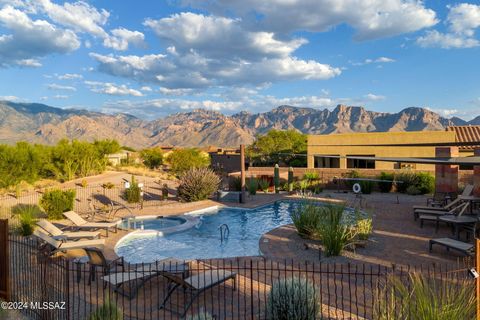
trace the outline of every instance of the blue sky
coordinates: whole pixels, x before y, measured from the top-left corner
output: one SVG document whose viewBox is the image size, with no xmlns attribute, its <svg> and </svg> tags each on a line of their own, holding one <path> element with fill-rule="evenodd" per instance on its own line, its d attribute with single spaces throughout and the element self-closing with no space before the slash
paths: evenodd
<svg viewBox="0 0 480 320">
<path fill-rule="evenodd" d="M 323 109 L 335 107 L 339 103 L 364 106 L 372 111 L 396 112 L 409 106 L 427 107 L 445 116 L 458 116 L 468 120 L 480 114 L 480 89 L 478 85 L 480 42 L 480 5 L 476 2 L 393 0 L 253 0 L 89 1 L 67 2 L 48 0 L 0 0 L 0 99 L 35 102 L 66 108 L 81 108 L 106 112 L 126 112 L 142 118 L 154 118 L 197 108 L 213 109 L 229 114 L 240 111 L 263 112 L 282 104 Z"/>
</svg>

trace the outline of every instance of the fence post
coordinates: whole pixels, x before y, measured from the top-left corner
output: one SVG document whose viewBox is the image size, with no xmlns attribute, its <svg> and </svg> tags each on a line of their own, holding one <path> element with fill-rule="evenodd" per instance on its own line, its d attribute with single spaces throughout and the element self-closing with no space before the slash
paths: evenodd
<svg viewBox="0 0 480 320">
<path fill-rule="evenodd" d="M 0 219 L 0 298 L 1 298 L 9 302 L 10 298 L 10 265 L 9 250 L 8 227 L 8 219 Z"/>
<path fill-rule="evenodd" d="M 476 280 L 476 311 L 477 309 L 476 315 L 477 315 L 475 319 L 480 320 L 480 277 L 478 277 L 474 280 Z M 480 264 L 480 239 L 476 238 L 475 241 L 476 245 L 475 252 L 475 257 L 476 259 L 475 263 L 477 272 L 479 272 Z"/>
</svg>

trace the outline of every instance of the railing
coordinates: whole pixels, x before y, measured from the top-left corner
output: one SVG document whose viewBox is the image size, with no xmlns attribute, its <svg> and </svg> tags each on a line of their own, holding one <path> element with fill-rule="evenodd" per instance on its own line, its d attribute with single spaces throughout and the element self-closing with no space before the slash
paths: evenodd
<svg viewBox="0 0 480 320">
<path fill-rule="evenodd" d="M 221 243 L 222 243 L 229 238 L 230 230 L 227 224 L 223 224 L 218 227 L 218 228 L 220 231 L 220 235 Z"/>
<path fill-rule="evenodd" d="M 189 262 L 187 275 L 194 287 L 205 281 L 208 274 L 213 270 L 218 270 L 220 275 L 235 272 L 236 287 L 231 279 L 208 289 L 197 297 L 187 313 L 187 317 L 204 311 L 218 319 L 265 319 L 270 292 L 276 282 L 296 277 L 304 279 L 313 286 L 317 302 L 316 319 L 375 319 L 382 308 L 395 308 L 397 300 L 383 289 L 390 285 L 389 279 L 394 276 L 402 281 L 406 281 L 412 272 L 420 273 L 429 279 L 445 282 L 452 286 L 460 283 L 470 287 L 473 293 L 475 281 L 468 277 L 466 269 L 470 266 L 469 262 L 460 265 L 396 268 L 370 264 L 340 264 L 311 262 L 277 261 L 267 260 L 260 257 L 210 260 L 197 260 Z M 9 241 L 11 256 L 12 301 L 57 302 L 61 308 L 47 309 L 28 309 L 21 311 L 31 319 L 86 319 L 101 306 L 108 301 L 114 304 L 122 313 L 121 319 L 179 319 L 190 296 L 183 289 L 175 290 L 163 309 L 159 308 L 172 284 L 159 272 L 155 272 L 158 264 L 123 265 L 110 272 L 121 272 L 123 268 L 135 271 L 120 276 L 125 285 L 119 288 L 133 293 L 131 299 L 118 293 L 115 286 L 106 285 L 102 279 L 103 273 L 100 267 L 92 271 L 88 263 L 60 258 L 51 258 L 46 256 L 39 250 L 37 240 L 30 238 L 23 238 L 11 235 Z M 133 282 L 133 277 L 140 274 L 149 276 Z M 178 270 L 178 264 L 169 264 L 170 270 Z M 96 276 L 90 282 L 91 271 Z M 137 288 L 136 292 L 128 291 Z"/>
</svg>

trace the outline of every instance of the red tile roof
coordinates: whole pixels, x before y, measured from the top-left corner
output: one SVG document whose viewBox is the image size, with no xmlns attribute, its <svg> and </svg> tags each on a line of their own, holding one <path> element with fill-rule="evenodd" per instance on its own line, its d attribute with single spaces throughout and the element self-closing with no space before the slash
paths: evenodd
<svg viewBox="0 0 480 320">
<path fill-rule="evenodd" d="M 464 151 L 468 151 L 480 147 L 480 131 L 480 126 L 470 125 L 465 126 L 450 126 L 445 129 L 448 131 L 454 131 L 456 135 L 457 142 L 478 142 L 479 145 L 475 146 L 471 145 L 467 146 L 459 146 L 459 150 Z"/>
</svg>

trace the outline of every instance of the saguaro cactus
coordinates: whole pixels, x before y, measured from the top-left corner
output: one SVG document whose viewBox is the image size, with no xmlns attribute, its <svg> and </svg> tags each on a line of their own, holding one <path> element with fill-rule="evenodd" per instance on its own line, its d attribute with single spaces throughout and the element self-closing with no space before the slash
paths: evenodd
<svg viewBox="0 0 480 320">
<path fill-rule="evenodd" d="M 280 165 L 276 164 L 274 170 L 274 183 L 275 193 L 279 193 L 280 178 L 279 173 L 279 166 Z"/>
<path fill-rule="evenodd" d="M 288 190 L 290 193 L 293 192 L 293 182 L 294 176 L 293 171 L 293 167 L 289 167 L 288 172 Z"/>
</svg>

